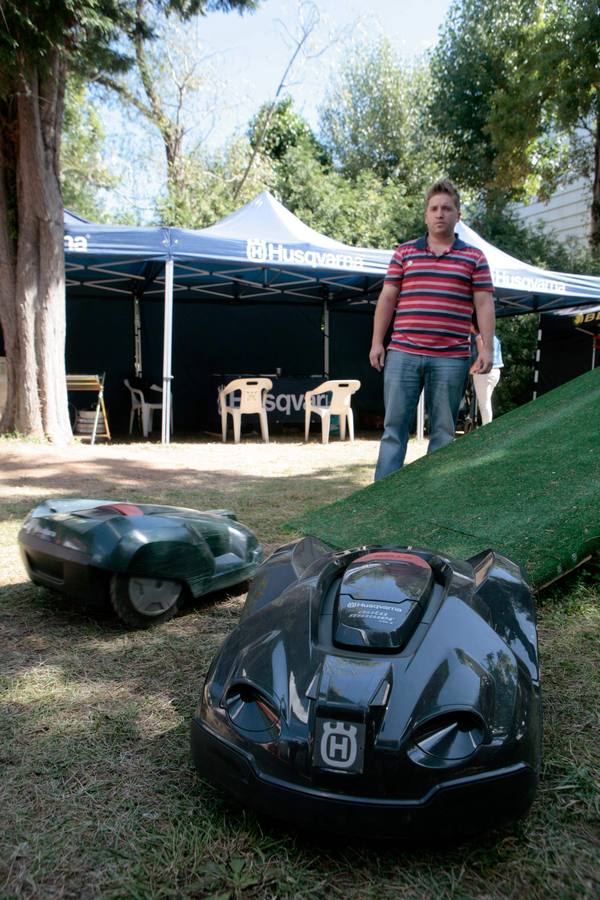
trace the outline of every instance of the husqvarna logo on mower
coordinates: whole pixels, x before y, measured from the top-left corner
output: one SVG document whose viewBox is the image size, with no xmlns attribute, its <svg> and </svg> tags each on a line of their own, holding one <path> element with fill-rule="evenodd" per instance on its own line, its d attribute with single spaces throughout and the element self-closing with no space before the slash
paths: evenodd
<svg viewBox="0 0 600 900">
<path fill-rule="evenodd" d="M 318 719 L 317 720 L 314 763 L 319 767 L 341 771 L 358 772 L 362 771 L 365 726 L 336 720 Z"/>
<path fill-rule="evenodd" d="M 321 739 L 321 756 L 328 765 L 341 768 L 350 768 L 356 760 L 357 752 L 357 727 L 341 722 L 324 722 L 324 734 Z"/>
</svg>

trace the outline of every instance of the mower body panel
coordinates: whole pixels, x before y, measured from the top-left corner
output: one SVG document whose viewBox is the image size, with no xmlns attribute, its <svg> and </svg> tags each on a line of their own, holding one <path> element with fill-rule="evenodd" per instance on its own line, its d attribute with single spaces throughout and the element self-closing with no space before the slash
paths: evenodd
<svg viewBox="0 0 600 900">
<path fill-rule="evenodd" d="M 236 584 L 252 577 L 262 560 L 262 548 L 254 534 L 228 510 L 201 511 L 149 504 L 133 504 L 111 501 L 77 499 L 73 500 L 44 501 L 27 516 L 18 536 L 22 557 L 31 580 L 36 583 L 84 599 L 95 591 L 104 592 L 107 576 L 117 574 L 178 581 L 186 585 L 193 597 Z"/>
<path fill-rule="evenodd" d="M 389 837 L 476 832 L 527 812 L 535 794 L 541 759 L 541 707 L 535 615 L 531 590 L 519 566 L 491 551 L 464 562 L 425 550 L 391 547 L 372 547 L 339 552 L 309 537 L 277 550 L 260 568 L 252 584 L 241 620 L 213 660 L 192 725 L 192 751 L 199 773 L 258 810 L 297 825 L 337 833 Z"/>
</svg>

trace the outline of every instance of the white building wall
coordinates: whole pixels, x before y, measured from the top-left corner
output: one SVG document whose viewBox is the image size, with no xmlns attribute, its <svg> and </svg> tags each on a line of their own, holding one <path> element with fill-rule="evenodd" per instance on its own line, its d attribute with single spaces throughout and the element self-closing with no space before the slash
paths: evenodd
<svg viewBox="0 0 600 900">
<path fill-rule="evenodd" d="M 562 242 L 585 244 L 589 240 L 590 225 L 591 188 L 588 180 L 582 177 L 575 181 L 558 189 L 547 202 L 537 202 L 515 205 L 513 208 L 518 218 L 527 226 L 543 225 L 545 230 Z"/>
</svg>

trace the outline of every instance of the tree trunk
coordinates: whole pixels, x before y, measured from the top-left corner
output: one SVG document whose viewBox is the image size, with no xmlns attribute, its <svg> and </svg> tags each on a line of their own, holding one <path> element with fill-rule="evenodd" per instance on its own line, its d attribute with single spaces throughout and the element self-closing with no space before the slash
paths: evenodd
<svg viewBox="0 0 600 900">
<path fill-rule="evenodd" d="M 2 329 L 7 365 L 7 381 L 9 385 L 16 384 L 19 369 L 18 360 L 19 354 L 16 333 L 15 306 L 14 302 L 15 294 L 16 250 L 12 236 L 15 225 L 10 200 L 15 195 L 14 164 L 14 145 L 12 140 L 13 124 L 13 105 L 10 100 L 2 103 L 0 119 L 0 325 Z M 0 432 L 13 431 L 16 414 L 16 404 L 14 391 L 8 389 L 6 403 L 0 422 Z"/>
<path fill-rule="evenodd" d="M 3 224 L 0 228 L 1 319 L 6 345 L 8 403 L 0 426 L 3 431 L 16 431 L 27 435 L 44 436 L 57 443 L 67 442 L 72 436 L 69 422 L 64 359 L 66 323 L 64 275 L 63 208 L 59 184 L 59 159 L 65 76 L 64 65 L 57 53 L 42 74 L 39 69 L 21 66 L 11 106 L 14 173 L 13 180 L 4 157 L 0 209 Z"/>
</svg>

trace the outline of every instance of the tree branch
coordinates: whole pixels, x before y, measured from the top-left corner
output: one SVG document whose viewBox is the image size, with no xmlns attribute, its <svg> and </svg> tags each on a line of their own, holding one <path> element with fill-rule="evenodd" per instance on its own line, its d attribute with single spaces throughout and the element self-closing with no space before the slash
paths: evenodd
<svg viewBox="0 0 600 900">
<path fill-rule="evenodd" d="M 154 80 L 148 64 L 148 58 L 146 52 L 144 39 L 138 30 L 133 38 L 136 60 L 141 81 L 152 112 L 151 117 L 161 132 L 165 140 L 171 133 L 172 123 L 165 114 L 161 105 L 159 97 L 154 88 Z M 136 0 L 136 17 L 139 23 L 144 21 L 144 12 L 145 0 Z"/>
<path fill-rule="evenodd" d="M 151 108 L 138 98 L 124 83 L 117 80 L 106 74 L 100 73 L 95 77 L 95 83 L 99 84 L 115 92 L 126 102 L 138 110 L 144 117 L 152 120 L 152 112 Z"/>
<path fill-rule="evenodd" d="M 319 15 L 316 6 L 310 5 L 310 14 L 305 23 L 301 23 L 301 35 L 299 39 L 295 39 L 296 46 L 286 66 L 275 93 L 273 100 L 267 109 L 263 122 L 254 143 L 253 149 L 247 166 L 241 179 L 234 192 L 233 199 L 237 200 L 248 177 L 257 155 L 261 147 L 272 115 L 277 103 L 280 94 L 286 85 L 286 80 L 300 52 L 319 21 Z"/>
</svg>

